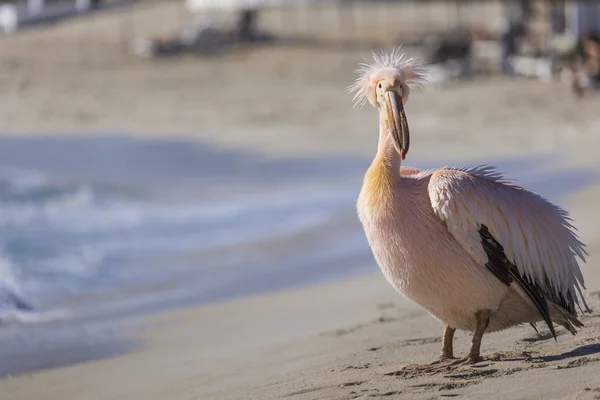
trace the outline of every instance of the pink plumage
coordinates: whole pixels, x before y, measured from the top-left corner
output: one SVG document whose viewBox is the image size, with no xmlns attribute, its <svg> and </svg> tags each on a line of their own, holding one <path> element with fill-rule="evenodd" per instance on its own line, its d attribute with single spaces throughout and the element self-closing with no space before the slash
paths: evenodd
<svg viewBox="0 0 600 400">
<path fill-rule="evenodd" d="M 584 281 L 577 259 L 584 260 L 585 246 L 579 241 L 566 211 L 535 194 L 504 179 L 500 173 L 487 165 L 472 169 L 446 168 L 430 171 L 401 167 L 402 154 L 408 152 L 409 132 L 404 109 L 411 87 L 425 82 L 425 71 L 417 62 L 396 49 L 389 54 L 377 54 L 359 69 L 357 81 L 349 88 L 358 106 L 368 102 L 378 110 L 380 116 L 378 152 L 366 174 L 357 204 L 358 215 L 375 258 L 387 280 L 401 293 L 427 310 L 445 325 L 441 361 L 416 368 L 430 369 L 480 361 L 481 338 L 485 332 L 498 331 L 523 323 L 545 322 L 555 336 L 554 323 L 562 326 L 574 334 L 582 324 L 577 318 L 577 305 L 587 308 L 581 292 Z M 453 362 L 452 340 L 455 329 L 474 332 L 473 341 L 468 357 Z"/>
</svg>

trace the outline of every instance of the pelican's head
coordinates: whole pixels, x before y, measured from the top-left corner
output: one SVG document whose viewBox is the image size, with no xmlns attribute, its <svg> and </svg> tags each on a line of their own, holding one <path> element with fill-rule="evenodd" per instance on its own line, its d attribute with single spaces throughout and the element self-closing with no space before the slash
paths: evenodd
<svg viewBox="0 0 600 400">
<path fill-rule="evenodd" d="M 425 72 L 421 65 L 416 59 L 407 57 L 398 47 L 388 53 L 373 53 L 372 59 L 363 63 L 357 71 L 358 78 L 347 90 L 354 95 L 355 106 L 359 107 L 368 102 L 379 110 L 381 123 L 393 140 L 394 147 L 404 160 L 409 148 L 410 140 L 408 124 L 404 110 L 404 106 L 407 102 L 411 89 L 424 83 L 425 79 Z"/>
</svg>

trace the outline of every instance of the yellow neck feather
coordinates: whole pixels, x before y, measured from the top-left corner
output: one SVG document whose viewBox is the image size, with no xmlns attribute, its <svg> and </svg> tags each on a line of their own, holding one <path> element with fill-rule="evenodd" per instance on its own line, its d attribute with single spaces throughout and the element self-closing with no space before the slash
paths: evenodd
<svg viewBox="0 0 600 400">
<path fill-rule="evenodd" d="M 387 125 L 380 118 L 380 130 L 378 150 L 377 154 L 370 167 L 365 175 L 357 206 L 359 214 L 375 216 L 387 212 L 393 204 L 393 200 L 396 193 L 396 184 L 400 177 L 400 157 L 393 145 L 392 140 L 387 130 Z"/>
<path fill-rule="evenodd" d="M 394 171 L 394 167 L 388 163 L 386 159 L 382 157 L 376 157 L 372 164 L 365 175 L 361 192 L 358 201 L 358 205 L 359 211 L 378 213 L 390 208 L 390 203 L 395 194 L 395 182 L 399 173 Z"/>
</svg>

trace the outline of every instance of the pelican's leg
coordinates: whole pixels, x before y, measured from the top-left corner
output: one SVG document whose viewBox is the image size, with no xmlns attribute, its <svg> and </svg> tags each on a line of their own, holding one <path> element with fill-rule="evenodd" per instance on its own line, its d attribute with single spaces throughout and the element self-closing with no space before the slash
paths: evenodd
<svg viewBox="0 0 600 400">
<path fill-rule="evenodd" d="M 481 310 L 476 313 L 476 317 L 477 325 L 475 332 L 472 339 L 472 342 L 468 357 L 466 362 L 474 364 L 481 361 L 480 350 L 482 338 L 489 324 L 490 314 L 490 310 Z"/>
<path fill-rule="evenodd" d="M 417 371 L 429 373 L 436 373 L 445 371 L 466 364 L 474 364 L 481 361 L 480 350 L 482 338 L 489 324 L 490 314 L 490 310 L 481 310 L 475 314 L 477 325 L 473 337 L 471 347 L 467 358 L 454 359 L 453 354 L 453 338 L 455 329 L 445 325 L 443 336 L 443 342 L 441 360 L 428 364 L 414 364 L 404 367 L 402 371 Z"/>
<path fill-rule="evenodd" d="M 454 334 L 456 329 L 446 325 L 444 328 L 442 343 L 442 347 L 441 360 L 442 361 L 450 359 L 454 359 L 453 350 L 453 342 Z"/>
<path fill-rule="evenodd" d="M 425 364 L 411 364 L 403 368 L 403 371 L 412 371 L 433 372 L 444 369 L 449 365 L 453 365 L 454 361 L 453 350 L 453 340 L 455 329 L 447 325 L 444 328 L 442 339 L 442 350 L 440 359 L 431 363 Z"/>
</svg>

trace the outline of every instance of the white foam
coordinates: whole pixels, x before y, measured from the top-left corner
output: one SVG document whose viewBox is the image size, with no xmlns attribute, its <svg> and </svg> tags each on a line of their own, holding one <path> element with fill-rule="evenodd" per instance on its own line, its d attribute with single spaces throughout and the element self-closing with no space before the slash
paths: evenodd
<svg viewBox="0 0 600 400">
<path fill-rule="evenodd" d="M 44 312 L 29 311 L 14 309 L 0 309 L 0 325 L 25 325 L 45 323 L 58 321 L 67 319 L 71 316 L 69 312 L 65 310 L 56 310 Z"/>
</svg>

